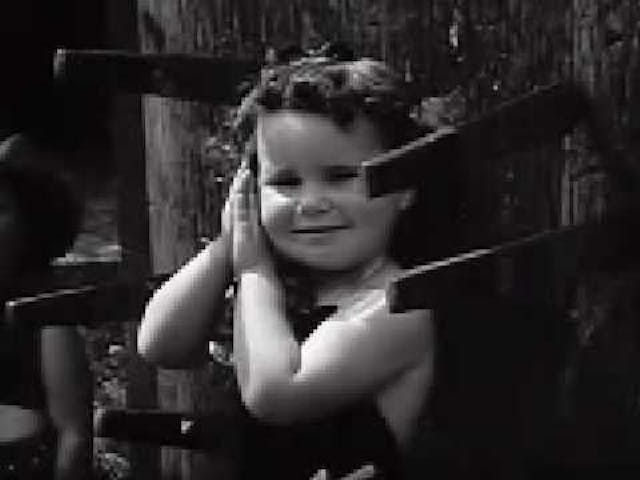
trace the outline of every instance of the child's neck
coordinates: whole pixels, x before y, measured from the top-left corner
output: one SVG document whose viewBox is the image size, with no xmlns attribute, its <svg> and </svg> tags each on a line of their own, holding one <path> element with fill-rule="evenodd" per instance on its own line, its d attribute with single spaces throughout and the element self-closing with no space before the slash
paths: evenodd
<svg viewBox="0 0 640 480">
<path fill-rule="evenodd" d="M 317 299 L 318 304 L 339 304 L 347 297 L 351 296 L 362 290 L 374 287 L 375 281 L 380 273 L 388 268 L 390 261 L 386 256 L 380 256 L 372 259 L 354 269 L 348 271 L 332 272 L 317 272 L 315 284 L 316 285 Z"/>
<path fill-rule="evenodd" d="M 302 286 L 316 305 L 338 305 L 342 300 L 355 294 L 360 291 L 375 287 L 378 282 L 380 274 L 396 264 L 386 256 L 382 255 L 373 258 L 351 269 L 338 271 L 309 269 L 297 263 L 281 258 L 277 261 L 279 273 L 283 281 L 292 280 L 294 285 Z"/>
</svg>

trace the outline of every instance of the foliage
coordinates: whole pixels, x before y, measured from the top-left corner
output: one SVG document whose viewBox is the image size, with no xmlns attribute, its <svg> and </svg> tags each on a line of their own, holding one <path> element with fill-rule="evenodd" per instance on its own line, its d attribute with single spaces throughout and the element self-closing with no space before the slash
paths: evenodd
<svg viewBox="0 0 640 480">
<path fill-rule="evenodd" d="M 94 409 L 103 408 L 121 408 L 125 407 L 127 380 L 126 376 L 127 356 L 124 334 L 121 324 L 105 324 L 99 328 L 88 330 L 85 334 L 87 349 L 94 380 Z M 94 465 L 100 480 L 124 480 L 129 478 L 130 465 L 124 448 L 116 442 L 106 439 L 96 439 L 94 446 Z"/>
<path fill-rule="evenodd" d="M 93 377 L 93 410 L 100 408 L 121 408 L 125 406 L 127 381 L 126 372 L 128 355 L 125 349 L 125 338 L 122 324 L 110 323 L 82 331 L 85 340 L 86 352 Z M 82 231 L 75 243 L 73 249 L 63 258 L 57 261 L 58 265 L 70 264 L 90 260 L 110 261 L 119 260 L 120 248 L 117 243 L 116 208 L 114 198 L 103 195 L 88 199 L 86 216 Z M 116 442 L 105 439 L 94 439 L 94 465 L 95 475 L 98 480 L 124 480 L 128 478 L 130 469 L 125 449 Z"/>
</svg>

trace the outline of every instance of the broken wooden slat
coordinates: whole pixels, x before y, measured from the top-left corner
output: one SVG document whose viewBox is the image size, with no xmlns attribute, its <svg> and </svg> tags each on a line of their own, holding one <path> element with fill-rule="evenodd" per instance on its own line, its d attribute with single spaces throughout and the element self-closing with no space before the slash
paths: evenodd
<svg viewBox="0 0 640 480">
<path fill-rule="evenodd" d="M 441 171 L 443 164 L 454 162 L 467 155 L 472 156 L 469 162 L 483 158 L 499 156 L 512 151 L 524 150 L 545 141 L 559 138 L 589 113 L 589 104 L 586 97 L 578 86 L 568 83 L 560 83 L 543 88 L 501 105 L 478 118 L 456 127 L 434 132 L 365 162 L 364 169 L 370 196 L 378 196 L 414 186 L 421 179 L 432 177 L 432 172 Z"/>
<path fill-rule="evenodd" d="M 148 299 L 153 292 L 168 278 L 170 274 L 160 274 L 152 277 L 143 283 L 135 283 L 125 280 L 58 290 L 10 300 L 5 303 L 4 321 L 10 325 L 25 328 L 38 328 L 54 325 L 83 325 L 91 327 L 107 322 L 118 322 L 139 321 L 145 304 L 136 300 L 140 298 Z M 219 323 L 212 334 L 211 341 L 227 341 L 232 334 L 225 325 Z"/>
<path fill-rule="evenodd" d="M 136 292 L 144 290 L 144 299 L 148 297 L 167 276 L 163 275 L 152 278 L 144 284 L 137 284 L 123 280 L 40 293 L 35 295 L 12 299 L 5 303 L 5 321 L 12 325 L 23 327 L 38 328 L 49 325 L 82 325 L 91 326 L 106 322 L 122 322 L 134 320 L 140 316 L 143 306 L 135 304 Z"/>
<path fill-rule="evenodd" d="M 54 74 L 59 84 L 84 90 L 95 89 L 102 91 L 141 94 L 154 94 L 162 96 L 224 104 L 235 103 L 238 99 L 238 86 L 247 75 L 260 69 L 256 63 L 244 60 L 216 57 L 198 54 L 156 53 L 141 53 L 112 50 L 79 50 L 59 49 L 56 53 L 54 61 Z"/>
<path fill-rule="evenodd" d="M 131 308 L 129 304 L 129 290 L 125 284 L 111 283 L 99 286 L 86 286 L 53 291 L 7 301 L 5 305 L 5 321 L 13 325 L 23 326 L 28 325 L 33 328 L 37 328 L 48 325 L 62 325 L 81 324 L 88 325 L 110 321 L 116 318 L 128 318 Z"/>
<path fill-rule="evenodd" d="M 192 449 L 210 450 L 222 445 L 230 446 L 231 439 L 235 437 L 238 429 L 237 420 L 230 414 L 221 411 L 214 414 L 201 415 L 184 412 L 172 412 L 156 410 L 116 409 L 101 409 L 96 412 L 94 420 L 94 431 L 96 437 L 109 438 L 122 441 L 140 442 L 158 445 Z"/>
<path fill-rule="evenodd" d="M 602 220 L 539 232 L 489 247 L 477 249 L 411 269 L 396 278 L 387 290 L 391 311 L 400 312 L 412 309 L 429 308 L 437 308 L 453 301 L 461 295 L 461 282 L 479 289 L 486 280 L 483 268 L 500 257 L 519 254 L 529 249 L 547 247 L 552 248 L 554 260 L 563 264 L 563 270 L 566 275 L 573 275 L 578 271 L 582 272 L 626 268 L 637 263 L 640 259 L 637 247 L 639 238 L 632 233 L 638 231 L 640 226 L 640 208 L 629 208 L 623 211 L 612 213 Z"/>
</svg>

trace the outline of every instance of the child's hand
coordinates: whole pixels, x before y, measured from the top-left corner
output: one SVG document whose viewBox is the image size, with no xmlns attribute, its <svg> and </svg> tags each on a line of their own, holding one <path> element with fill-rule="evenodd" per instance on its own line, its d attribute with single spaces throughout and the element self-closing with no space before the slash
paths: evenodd
<svg viewBox="0 0 640 480">
<path fill-rule="evenodd" d="M 221 220 L 221 235 L 225 240 L 231 246 L 233 235 L 232 208 L 233 200 L 235 197 L 239 187 L 240 182 L 240 178 L 244 170 L 244 162 L 238 169 L 235 174 L 228 192 L 227 198 L 222 211 Z"/>
<path fill-rule="evenodd" d="M 247 271 L 266 267 L 270 269 L 272 267 L 271 258 L 262 227 L 260 221 L 255 183 L 255 178 L 247 166 L 243 166 L 238 173 L 234 183 L 228 204 L 230 221 L 230 228 L 232 249 L 233 269 L 236 276 Z"/>
<path fill-rule="evenodd" d="M 361 480 L 370 479 L 374 478 L 375 474 L 375 467 L 369 463 L 364 466 L 337 480 Z M 320 469 L 308 480 L 331 480 L 330 473 L 325 469 Z"/>
</svg>

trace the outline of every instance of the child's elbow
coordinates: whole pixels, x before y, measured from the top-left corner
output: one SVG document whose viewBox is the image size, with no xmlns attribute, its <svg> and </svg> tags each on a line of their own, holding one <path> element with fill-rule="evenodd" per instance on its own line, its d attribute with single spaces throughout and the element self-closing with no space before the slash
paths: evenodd
<svg viewBox="0 0 640 480">
<path fill-rule="evenodd" d="M 154 328 L 154 318 L 149 313 L 148 308 L 145 312 L 137 333 L 137 353 L 146 361 L 153 364 L 162 365 L 168 360 L 170 356 L 165 344 L 163 345 L 162 339 L 158 332 L 158 328 Z"/>
<path fill-rule="evenodd" d="M 170 369 L 185 369 L 195 367 L 194 362 L 187 359 L 182 355 L 178 355 L 174 352 L 169 351 L 160 347 L 153 341 L 144 336 L 139 336 L 137 342 L 137 350 L 140 357 L 147 362 L 161 368 Z"/>
<path fill-rule="evenodd" d="M 208 344 L 201 348 L 189 350 L 173 338 L 169 338 L 165 335 L 163 339 L 154 329 L 145 327 L 144 318 L 142 324 L 138 331 L 137 342 L 137 351 L 139 356 L 147 362 L 161 368 L 170 369 L 188 369 L 202 367 L 208 360 Z"/>
<path fill-rule="evenodd" d="M 146 361 L 154 364 L 161 363 L 163 355 L 161 353 L 158 348 L 156 339 L 154 339 L 152 334 L 142 326 L 138 329 L 137 342 L 137 353 Z"/>
<path fill-rule="evenodd" d="M 295 420 L 294 410 L 288 407 L 281 389 L 264 386 L 256 386 L 248 388 L 242 395 L 245 406 L 252 416 L 263 423 L 282 426 L 292 424 Z"/>
</svg>

